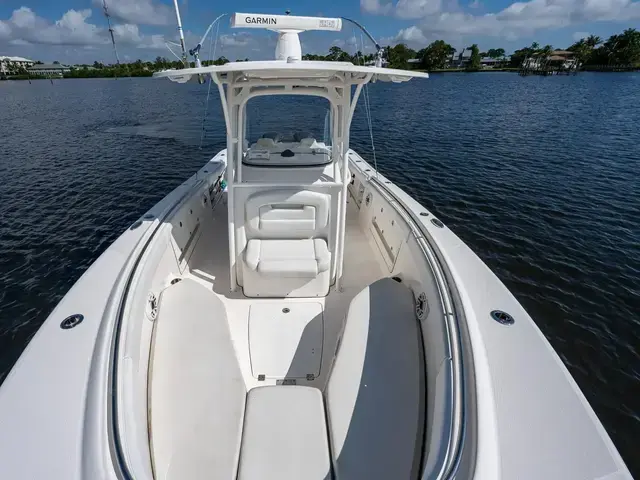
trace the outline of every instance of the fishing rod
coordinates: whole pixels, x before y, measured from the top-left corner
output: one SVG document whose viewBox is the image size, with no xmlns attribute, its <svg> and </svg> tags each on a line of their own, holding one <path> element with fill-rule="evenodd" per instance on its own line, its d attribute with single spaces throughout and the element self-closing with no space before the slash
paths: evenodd
<svg viewBox="0 0 640 480">
<path fill-rule="evenodd" d="M 220 15 L 209 25 L 201 39 L 198 43 L 194 48 L 189 50 L 189 54 L 193 56 L 195 60 L 196 67 L 200 67 L 201 65 L 199 57 L 199 53 L 203 43 L 210 32 L 213 26 L 221 19 L 229 14 L 225 13 Z"/>
<path fill-rule="evenodd" d="M 180 40 L 180 44 L 182 53 L 182 61 L 185 68 L 189 68 L 187 53 L 185 45 L 185 42 L 180 13 L 178 4 L 178 0 L 173 0 L 176 17 L 178 27 L 178 31 Z"/>
<path fill-rule="evenodd" d="M 219 20 L 228 15 L 227 13 L 220 15 L 209 25 L 201 39 L 193 49 L 188 50 L 188 54 L 194 58 L 195 67 L 198 68 L 202 66 L 199 55 L 202 45 L 211 31 L 213 27 Z M 182 24 L 181 17 L 179 9 L 178 0 L 173 0 L 176 17 L 178 28 L 182 58 L 182 62 L 185 68 L 189 68 L 189 65 Z M 204 76 L 200 74 L 198 76 L 198 82 L 202 85 L 205 81 Z M 166 47 L 176 56 L 169 46 Z"/>
<path fill-rule="evenodd" d="M 340 17 L 340 18 L 349 22 L 356 26 L 372 41 L 376 48 L 376 54 L 375 67 L 382 67 L 382 63 L 384 52 L 384 48 L 380 46 L 378 42 L 374 38 L 366 29 L 366 28 L 356 21 L 345 17 Z"/>
<path fill-rule="evenodd" d="M 120 65 L 116 44 L 114 36 L 114 31 L 111 24 L 110 19 L 110 14 L 109 14 L 107 5 L 106 0 L 103 0 L 103 8 L 104 14 L 107 20 L 108 26 L 108 30 L 110 33 L 110 35 L 116 60 L 117 65 Z"/>
</svg>

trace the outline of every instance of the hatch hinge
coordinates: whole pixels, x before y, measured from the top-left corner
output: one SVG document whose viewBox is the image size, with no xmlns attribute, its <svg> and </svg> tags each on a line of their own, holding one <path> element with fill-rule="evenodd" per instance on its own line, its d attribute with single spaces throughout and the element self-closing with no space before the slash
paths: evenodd
<svg viewBox="0 0 640 480">
<path fill-rule="evenodd" d="M 156 296 L 153 292 L 149 292 L 147 300 L 146 313 L 147 316 L 150 320 L 155 321 L 157 317 L 158 307 L 158 301 Z"/>
</svg>

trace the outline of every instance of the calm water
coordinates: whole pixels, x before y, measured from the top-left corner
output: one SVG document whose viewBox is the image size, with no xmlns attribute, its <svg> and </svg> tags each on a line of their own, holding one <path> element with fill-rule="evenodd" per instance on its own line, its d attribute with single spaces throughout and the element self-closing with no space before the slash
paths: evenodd
<svg viewBox="0 0 640 480">
<path fill-rule="evenodd" d="M 379 168 L 429 208 L 475 250 L 520 300 L 566 363 L 635 475 L 640 476 L 640 168 L 640 74 L 584 74 L 574 77 L 538 78 L 496 73 L 442 75 L 400 86 L 379 84 L 370 88 Z M 131 223 L 225 145 L 217 93 L 213 92 L 202 150 L 200 144 L 206 87 L 178 85 L 151 79 L 41 81 L 0 83 L 0 383 L 55 304 L 89 265 Z M 371 160 L 368 132 L 360 109 L 352 132 L 354 147 Z M 261 112 L 301 125 L 289 103 L 261 104 Z"/>
</svg>

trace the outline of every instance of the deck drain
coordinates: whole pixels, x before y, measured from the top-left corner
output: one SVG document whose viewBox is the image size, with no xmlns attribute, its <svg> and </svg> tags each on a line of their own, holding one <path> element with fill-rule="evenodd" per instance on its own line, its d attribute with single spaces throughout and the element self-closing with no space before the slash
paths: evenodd
<svg viewBox="0 0 640 480">
<path fill-rule="evenodd" d="M 174 285 L 182 280 L 180 279 L 182 278 L 175 278 L 173 279 L 172 279 L 170 283 L 172 284 L 170 285 Z"/>
<path fill-rule="evenodd" d="M 82 314 L 76 314 L 69 316 L 62 321 L 60 325 L 60 328 L 65 329 L 69 329 L 73 328 L 78 325 L 83 321 L 84 317 Z"/>
<path fill-rule="evenodd" d="M 444 226 L 444 225 L 439 219 L 433 218 L 432 220 L 431 218 L 431 223 L 437 227 L 439 228 L 443 228 Z"/>
<path fill-rule="evenodd" d="M 503 325 L 511 325 L 515 322 L 512 316 L 505 312 L 500 310 L 493 310 L 495 311 L 491 311 L 490 315 L 492 319 Z"/>
<path fill-rule="evenodd" d="M 429 215 L 429 213 L 427 212 L 422 212 L 421 211 L 420 216 L 424 216 L 425 217 Z"/>
<path fill-rule="evenodd" d="M 282 312 L 286 314 L 290 312 L 290 309 L 286 307 L 282 309 Z"/>
</svg>

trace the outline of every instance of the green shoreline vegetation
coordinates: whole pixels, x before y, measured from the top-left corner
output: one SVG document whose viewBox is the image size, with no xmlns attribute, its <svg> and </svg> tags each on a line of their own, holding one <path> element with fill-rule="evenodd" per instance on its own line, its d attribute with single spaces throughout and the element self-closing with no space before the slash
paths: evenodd
<svg viewBox="0 0 640 480">
<path fill-rule="evenodd" d="M 424 48 L 415 50 L 402 43 L 385 48 L 384 57 L 390 68 L 415 69 L 436 73 L 461 72 L 517 72 L 525 58 L 533 56 L 549 56 L 555 50 L 550 44 L 542 47 L 535 42 L 529 46 L 517 50 L 509 57 L 505 57 L 505 50 L 501 48 L 493 49 L 482 52 L 476 43 L 459 52 L 443 40 L 436 40 Z M 582 39 L 569 46 L 567 50 L 573 52 L 580 62 L 581 70 L 590 71 L 624 71 L 640 69 L 640 31 L 629 27 L 621 33 L 613 35 L 604 42 L 600 37 L 592 35 Z M 153 62 L 138 60 L 134 62 L 115 65 L 106 65 L 96 61 L 91 65 L 75 65 L 62 74 L 62 78 L 102 78 L 147 77 L 160 70 L 182 68 L 182 63 L 158 56 Z M 351 62 L 355 64 L 373 64 L 374 54 L 363 55 L 359 50 L 354 56 L 337 46 L 332 46 L 327 55 L 307 54 L 303 55 L 303 60 L 340 61 Z M 0 80 L 26 80 L 42 78 L 61 78 L 60 75 L 35 75 L 22 67 L 18 67 L 9 63 L 7 72 Z M 203 65 L 221 65 L 230 61 L 226 58 L 221 57 L 214 61 L 202 61 Z M 483 68 L 481 64 L 483 58 L 492 58 L 493 68 Z M 464 66 L 461 57 L 466 50 L 471 53 L 465 57 Z"/>
<path fill-rule="evenodd" d="M 442 40 L 436 40 L 423 49 L 415 51 L 402 43 L 389 48 L 386 53 L 389 66 L 393 68 L 410 68 L 414 66 L 422 70 L 434 72 L 466 71 L 470 72 L 485 71 L 518 71 L 524 59 L 533 56 L 549 57 L 555 49 L 550 44 L 542 47 L 535 42 L 529 46 L 517 50 L 509 57 L 505 57 L 505 50 L 501 48 L 481 52 L 476 43 L 458 53 L 470 52 L 464 67 L 450 68 L 452 56 L 455 60 L 456 49 Z M 625 69 L 640 69 L 640 31 L 630 27 L 619 34 L 612 35 L 604 42 L 600 37 L 592 35 L 576 42 L 565 49 L 574 53 L 581 65 L 581 69 L 593 71 L 617 71 Z M 481 63 L 483 58 L 493 59 L 495 68 L 482 68 Z"/>
</svg>

